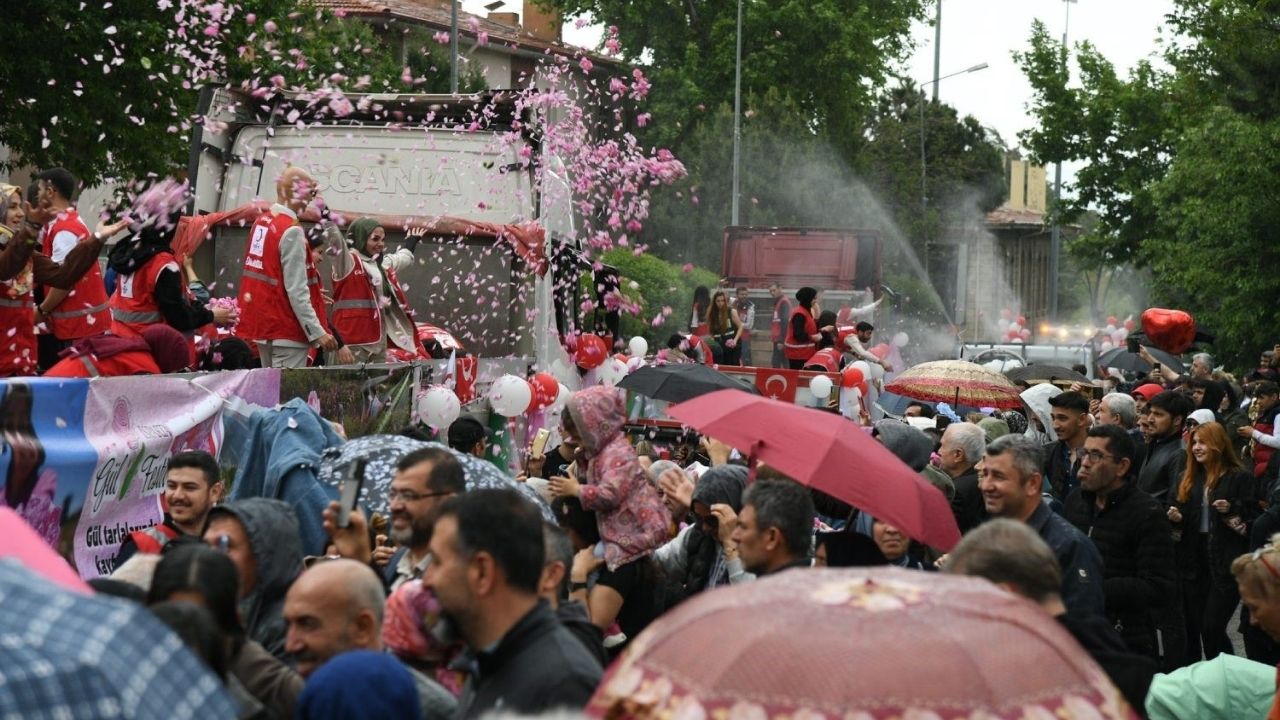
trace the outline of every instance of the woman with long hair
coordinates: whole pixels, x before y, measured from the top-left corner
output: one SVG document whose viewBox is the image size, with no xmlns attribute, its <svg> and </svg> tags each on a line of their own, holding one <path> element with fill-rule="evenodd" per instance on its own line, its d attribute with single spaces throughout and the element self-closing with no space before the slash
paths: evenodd
<svg viewBox="0 0 1280 720">
<path fill-rule="evenodd" d="M 707 315 L 711 305 L 710 289 L 705 286 L 697 286 L 694 291 L 692 309 L 692 315 L 689 327 L 692 335 L 706 336 L 709 330 L 707 320 Z"/>
<path fill-rule="evenodd" d="M 1249 528 L 1257 513 L 1257 485 L 1255 479 L 1242 465 L 1223 426 L 1215 422 L 1206 422 L 1195 427 L 1191 432 L 1185 470 L 1176 490 L 1175 503 L 1167 513 L 1174 527 L 1178 566 L 1184 590 L 1184 609 L 1187 625 L 1188 661 L 1199 661 L 1199 642 L 1203 643 L 1204 657 L 1211 659 L 1222 653 L 1232 654 L 1232 644 L 1226 633 L 1227 625 L 1241 599 L 1230 569 L 1232 560 L 1249 549 Z"/>
<path fill-rule="evenodd" d="M 300 675 L 270 654 L 258 643 L 248 638 L 238 613 L 239 573 L 228 555 L 200 544 L 183 544 L 165 552 L 156 567 L 147 599 L 148 606 L 174 601 L 189 602 L 205 608 L 211 613 L 226 644 L 227 687 L 244 707 L 250 697 L 262 705 L 272 717 L 291 718 L 304 683 Z"/>
<path fill-rule="evenodd" d="M 729 365 L 741 365 L 741 341 L 744 327 L 736 309 L 730 306 L 726 292 L 718 290 L 712 297 L 710 309 L 707 314 L 707 323 L 710 334 L 720 349 L 720 364 Z"/>
</svg>

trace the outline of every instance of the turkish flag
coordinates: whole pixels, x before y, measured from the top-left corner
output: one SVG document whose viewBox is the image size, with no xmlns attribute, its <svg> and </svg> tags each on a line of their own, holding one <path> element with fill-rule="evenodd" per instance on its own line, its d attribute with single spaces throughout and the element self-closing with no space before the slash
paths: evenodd
<svg viewBox="0 0 1280 720">
<path fill-rule="evenodd" d="M 755 368 L 756 377 L 755 386 L 763 396 L 789 403 L 795 402 L 800 380 L 800 371 L 787 369 L 763 368 Z"/>
<path fill-rule="evenodd" d="M 468 403 L 475 399 L 475 383 L 478 367 L 478 358 L 474 356 L 463 356 L 456 359 L 457 375 L 455 382 L 455 392 L 462 404 Z"/>
</svg>

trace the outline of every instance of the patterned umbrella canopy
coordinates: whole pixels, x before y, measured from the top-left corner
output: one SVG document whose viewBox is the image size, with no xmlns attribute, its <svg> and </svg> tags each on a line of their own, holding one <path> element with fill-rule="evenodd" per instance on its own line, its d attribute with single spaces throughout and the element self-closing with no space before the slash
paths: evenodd
<svg viewBox="0 0 1280 720">
<path fill-rule="evenodd" d="M 49 582 L 14 559 L 0 560 L 0 673 L 0 717 L 33 720 L 71 720 L 104 718 L 165 720 L 175 718 L 236 719 L 236 706 L 220 680 L 164 625 L 140 604 L 73 592 Z"/>
<path fill-rule="evenodd" d="M 353 439 L 326 451 L 317 475 L 319 481 L 337 488 L 348 466 L 358 458 L 365 458 L 365 482 L 361 490 L 360 503 L 371 510 L 385 515 L 389 513 L 388 494 L 396 465 L 402 457 L 420 448 L 433 447 L 449 451 L 459 460 L 465 474 L 467 489 L 514 489 L 538 505 L 545 519 L 554 523 L 555 517 L 546 502 L 534 489 L 513 479 L 492 463 L 470 455 L 456 451 L 440 443 L 426 442 L 398 435 L 369 435 Z"/>
<path fill-rule="evenodd" d="M 588 715 L 607 718 L 769 720 L 860 720 L 981 718 L 985 720 L 1126 720 L 1136 717 L 1118 690 L 1066 630 L 1040 608 L 981 579 L 892 568 L 804 569 L 699 594 L 656 620 L 638 636 L 606 675 L 587 708 Z"/>
<path fill-rule="evenodd" d="M 942 360 L 923 363 L 908 369 L 886 386 L 886 390 L 899 395 L 931 402 L 944 402 L 978 408 L 989 407 L 1004 409 L 1015 409 L 1020 407 L 1019 388 L 998 372 L 965 360 Z"/>
</svg>

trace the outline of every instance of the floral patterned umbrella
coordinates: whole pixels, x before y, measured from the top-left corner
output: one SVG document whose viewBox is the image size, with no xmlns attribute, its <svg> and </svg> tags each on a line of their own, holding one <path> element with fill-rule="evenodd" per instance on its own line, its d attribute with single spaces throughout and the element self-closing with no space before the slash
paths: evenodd
<svg viewBox="0 0 1280 720">
<path fill-rule="evenodd" d="M 1020 407 L 1019 388 L 999 372 L 965 360 L 942 360 L 919 364 L 905 371 L 885 387 L 887 391 L 907 397 L 930 402 L 943 402 L 976 408 L 989 407 L 1004 409 L 1016 409 Z"/>
<path fill-rule="evenodd" d="M 699 594 L 657 620 L 641 633 L 608 672 L 586 710 L 593 717 L 692 720 L 889 720 L 1127 720 L 1137 717 L 1105 674 L 1066 631 L 1039 608 L 980 579 L 889 568 L 795 569 L 754 582 Z"/>
</svg>

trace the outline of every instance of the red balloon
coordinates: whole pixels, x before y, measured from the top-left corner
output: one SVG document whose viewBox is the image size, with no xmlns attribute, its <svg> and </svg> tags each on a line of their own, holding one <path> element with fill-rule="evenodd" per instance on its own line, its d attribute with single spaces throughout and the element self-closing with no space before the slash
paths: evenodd
<svg viewBox="0 0 1280 720">
<path fill-rule="evenodd" d="M 862 397 L 865 398 L 869 396 L 869 390 L 868 385 L 864 380 L 858 387 Z"/>
<path fill-rule="evenodd" d="M 613 357 L 618 360 L 625 364 L 629 362 L 630 356 L 625 353 L 616 353 Z"/>
<path fill-rule="evenodd" d="M 1144 332 L 1155 347 L 1174 354 L 1180 354 L 1188 349 L 1195 340 L 1196 325 L 1192 316 L 1184 311 L 1159 308 L 1150 308 L 1142 313 L 1141 319 Z"/>
<path fill-rule="evenodd" d="M 890 346 L 886 343 L 881 343 L 872 347 L 868 348 L 868 352 L 872 353 L 876 357 L 882 360 L 886 359 L 890 352 Z"/>
<path fill-rule="evenodd" d="M 1021 326 L 1026 326 L 1026 319 L 1024 315 L 1019 315 L 1016 319 L 1017 324 Z"/>
<path fill-rule="evenodd" d="M 557 398 L 559 391 L 559 381 L 552 375 L 545 372 L 538 372 L 528 380 L 531 387 L 531 400 L 527 412 L 545 408 L 552 404 Z"/>
<path fill-rule="evenodd" d="M 592 334 L 585 334 L 578 337 L 576 349 L 574 355 L 575 363 L 580 367 L 588 370 L 596 368 L 603 364 L 608 357 L 608 347 L 603 338 Z"/>
<path fill-rule="evenodd" d="M 863 373 L 857 368 L 851 365 L 843 369 L 841 376 L 841 386 L 846 389 L 856 387 L 864 384 L 865 379 Z"/>
<path fill-rule="evenodd" d="M 1129 332 L 1132 332 L 1136 325 L 1132 319 L 1129 319 L 1124 322 L 1124 329 Z"/>
</svg>

